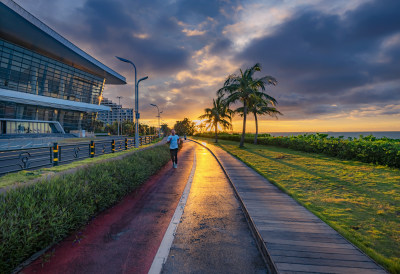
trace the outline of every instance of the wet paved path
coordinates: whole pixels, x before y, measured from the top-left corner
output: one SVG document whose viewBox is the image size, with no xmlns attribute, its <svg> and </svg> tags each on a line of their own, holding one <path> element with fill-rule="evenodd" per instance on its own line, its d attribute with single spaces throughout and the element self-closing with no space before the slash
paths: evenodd
<svg viewBox="0 0 400 274">
<path fill-rule="evenodd" d="M 167 260 L 161 273 L 266 273 L 265 264 L 258 250 L 239 203 L 225 174 L 211 153 L 199 145 L 196 151 L 197 164 L 190 192 L 184 212 L 176 232 L 174 240 Z"/>
<path fill-rule="evenodd" d="M 214 153 L 226 171 L 244 206 L 258 235 L 258 239 L 263 246 L 265 252 L 268 252 L 277 272 L 283 273 L 385 273 L 385 271 L 373 261 L 341 236 L 334 230 L 252 169 L 223 150 L 211 145 L 209 147 Z"/>
</svg>

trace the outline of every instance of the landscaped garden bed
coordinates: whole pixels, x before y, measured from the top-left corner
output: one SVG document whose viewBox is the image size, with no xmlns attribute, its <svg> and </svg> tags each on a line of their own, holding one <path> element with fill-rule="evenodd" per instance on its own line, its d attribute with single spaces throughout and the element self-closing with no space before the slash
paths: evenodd
<svg viewBox="0 0 400 274">
<path fill-rule="evenodd" d="M 0 195 L 0 273 L 9 273 L 19 264 L 36 252 L 57 242 L 86 223 L 98 213 L 113 205 L 144 182 L 153 174 L 169 161 L 170 155 L 168 146 L 162 145 L 136 152 L 121 159 L 113 160 L 92 164 L 73 173 L 57 176 L 49 180 L 45 180 L 29 185 L 8 190 Z"/>
</svg>

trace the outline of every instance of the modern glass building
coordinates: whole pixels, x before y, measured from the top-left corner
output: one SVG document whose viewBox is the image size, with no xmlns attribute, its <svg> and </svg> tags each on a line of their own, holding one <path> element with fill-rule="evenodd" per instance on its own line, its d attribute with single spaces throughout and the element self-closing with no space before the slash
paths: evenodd
<svg viewBox="0 0 400 274">
<path fill-rule="evenodd" d="M 51 133 L 59 133 L 77 130 L 84 130 L 91 131 L 97 112 L 110 110 L 110 108 L 100 104 L 105 83 L 112 84 L 126 84 L 125 78 L 92 57 L 61 36 L 11 0 L 0 0 L 0 134 Z"/>
<path fill-rule="evenodd" d="M 121 122 L 125 120 L 128 121 L 133 122 L 134 120 L 134 112 L 132 108 L 122 108 L 122 105 L 117 104 L 115 103 L 111 100 L 107 98 L 103 97 L 102 102 L 101 100 L 101 105 L 107 106 L 111 108 L 111 111 L 102 111 L 98 113 L 97 118 L 98 121 L 102 121 L 105 124 L 112 124 L 115 122 Z"/>
</svg>

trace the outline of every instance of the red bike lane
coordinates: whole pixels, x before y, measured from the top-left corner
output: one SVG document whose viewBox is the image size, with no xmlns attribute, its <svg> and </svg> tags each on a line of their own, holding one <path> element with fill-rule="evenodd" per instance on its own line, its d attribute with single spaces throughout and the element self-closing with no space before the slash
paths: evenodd
<svg viewBox="0 0 400 274">
<path fill-rule="evenodd" d="M 127 196 L 118 204 L 95 217 L 88 225 L 51 248 L 42 256 L 21 271 L 20 273 L 141 273 L 147 273 L 173 215 L 189 176 L 192 167 L 195 148 L 193 143 L 187 142 L 179 153 L 179 164 L 177 169 L 173 169 L 170 162 L 138 189 Z"/>
</svg>

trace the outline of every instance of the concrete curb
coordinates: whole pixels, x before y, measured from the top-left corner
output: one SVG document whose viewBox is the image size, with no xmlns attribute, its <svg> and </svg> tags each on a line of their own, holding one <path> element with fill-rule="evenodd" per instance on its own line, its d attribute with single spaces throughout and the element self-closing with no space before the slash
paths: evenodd
<svg viewBox="0 0 400 274">
<path fill-rule="evenodd" d="M 212 154 L 219 164 L 227 177 L 234 191 L 236 196 L 238 199 L 247 221 L 251 231 L 256 241 L 259 250 L 267 266 L 269 273 L 274 273 L 272 274 L 278 273 L 277 268 L 270 255 L 268 251 L 264 241 L 256 227 L 253 220 L 249 214 L 247 209 L 235 186 L 232 181 L 229 175 L 219 159 L 211 149 L 200 142 L 191 139 L 187 139 L 202 146 L 208 150 Z"/>
</svg>

